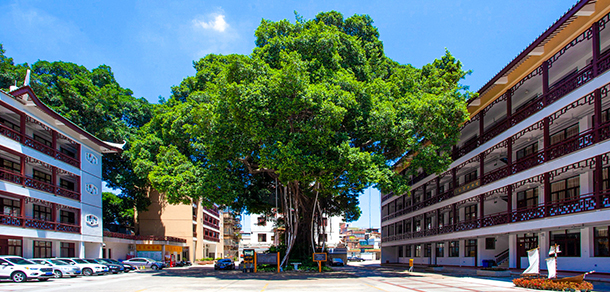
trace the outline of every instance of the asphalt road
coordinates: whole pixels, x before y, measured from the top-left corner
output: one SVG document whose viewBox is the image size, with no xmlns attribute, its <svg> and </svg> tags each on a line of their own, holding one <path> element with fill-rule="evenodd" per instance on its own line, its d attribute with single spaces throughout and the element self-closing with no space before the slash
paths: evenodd
<svg viewBox="0 0 610 292">
<path fill-rule="evenodd" d="M 240 271 L 214 271 L 212 266 L 201 266 L 185 268 L 174 268 L 157 272 L 143 272 L 123 274 L 51 280 L 47 282 L 36 282 L 32 281 L 25 283 L 0 282 L 0 291 L 53 291 L 68 292 L 84 291 L 88 292 L 101 291 L 126 291 L 135 292 L 176 291 L 233 291 L 237 292 L 248 291 L 313 291 L 317 292 L 328 291 L 346 292 L 369 291 L 414 291 L 418 292 L 431 291 L 540 291 L 517 288 L 508 280 L 497 280 L 418 273 L 409 274 L 399 270 L 367 265 L 366 263 L 351 263 L 346 267 L 335 267 L 335 271 L 327 273 L 301 273 L 297 272 L 245 274 Z"/>
</svg>

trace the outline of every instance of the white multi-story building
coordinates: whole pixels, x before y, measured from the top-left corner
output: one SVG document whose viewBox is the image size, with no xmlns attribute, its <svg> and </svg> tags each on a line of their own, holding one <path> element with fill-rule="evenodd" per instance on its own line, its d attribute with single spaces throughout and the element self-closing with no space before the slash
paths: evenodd
<svg viewBox="0 0 610 292">
<path fill-rule="evenodd" d="M 382 196 L 382 263 L 408 262 L 413 257 L 416 263 L 461 266 L 484 266 L 494 261 L 501 266 L 524 269 L 528 264 L 525 251 L 540 246 L 543 256 L 553 244 L 558 244 L 562 252 L 558 261 L 558 270 L 610 272 L 609 228 L 610 224 L 610 182 L 608 174 L 610 163 L 610 69 L 610 1 L 581 0 L 478 91 L 480 96 L 467 102 L 471 119 L 462 126 L 460 142 L 453 149 L 454 161 L 446 172 L 439 175 L 420 174 L 411 178 L 412 194 L 387 194 Z M 542 259 L 541 268 L 546 269 Z"/>
<path fill-rule="evenodd" d="M 29 86 L 18 88 L 12 88 L 10 93 L 0 91 L 0 255 L 20 255 L 26 257 L 76 256 L 85 257 L 100 257 L 102 249 L 102 154 L 107 153 L 116 153 L 121 151 L 120 145 L 101 141 L 52 110 L 40 101 Z"/>
</svg>

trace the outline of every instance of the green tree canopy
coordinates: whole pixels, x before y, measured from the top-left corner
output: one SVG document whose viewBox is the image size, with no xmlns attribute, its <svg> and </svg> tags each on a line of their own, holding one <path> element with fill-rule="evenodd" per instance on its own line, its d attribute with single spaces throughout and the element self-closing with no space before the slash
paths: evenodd
<svg viewBox="0 0 610 292">
<path fill-rule="evenodd" d="M 422 167 L 430 173 L 443 171 L 450 163 L 450 147 L 457 142 L 460 124 L 467 119 L 465 101 L 468 95 L 458 83 L 465 75 L 460 62 L 448 53 L 420 69 L 395 62 L 385 56 L 378 32 L 369 16 L 357 15 L 344 19 L 340 12 L 319 13 L 315 19 L 307 21 L 297 18 L 297 22 L 263 20 L 256 31 L 256 46 L 251 55 L 209 55 L 194 63 L 197 73 L 174 88 L 172 98 L 157 108 L 152 121 L 146 125 L 130 151 L 135 171 L 174 202 L 200 199 L 254 212 L 268 212 L 274 204 L 273 195 L 278 192 L 287 229 L 287 243 L 289 254 L 294 242 L 304 245 L 296 248 L 303 254 L 311 252 L 315 228 L 321 215 L 344 215 L 348 221 L 359 218 L 358 197 L 366 187 L 377 186 L 383 193 L 408 191 L 405 178 L 393 170 L 393 164 L 406 155 L 411 155 L 413 168 Z"/>
</svg>

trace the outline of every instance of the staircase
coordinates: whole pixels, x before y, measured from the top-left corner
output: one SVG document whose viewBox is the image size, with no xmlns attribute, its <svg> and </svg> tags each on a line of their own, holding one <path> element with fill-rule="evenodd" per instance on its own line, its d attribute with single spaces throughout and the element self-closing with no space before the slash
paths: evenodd
<svg viewBox="0 0 610 292">
<path fill-rule="evenodd" d="M 507 249 L 503 251 L 495 256 L 495 261 L 497 266 L 500 267 L 508 267 L 509 253 L 509 249 Z"/>
</svg>

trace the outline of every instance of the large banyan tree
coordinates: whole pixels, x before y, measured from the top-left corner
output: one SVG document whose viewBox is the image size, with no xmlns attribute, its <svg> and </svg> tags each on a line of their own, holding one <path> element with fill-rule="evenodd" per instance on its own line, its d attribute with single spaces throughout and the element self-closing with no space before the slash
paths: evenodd
<svg viewBox="0 0 610 292">
<path fill-rule="evenodd" d="M 209 55 L 194 63 L 197 73 L 172 89 L 172 97 L 156 108 L 155 116 L 132 144 L 130 152 L 136 172 L 149 179 L 152 186 L 162 192 L 170 202 L 187 202 L 192 199 L 215 203 L 254 213 L 280 213 L 285 230 L 287 254 L 310 254 L 319 244 L 315 230 L 323 216 L 343 215 L 347 221 L 359 219 L 360 213 L 358 198 L 365 188 L 375 186 L 385 193 L 402 193 L 408 191 L 404 175 L 393 170 L 394 163 L 409 156 L 410 169 L 424 168 L 429 173 L 443 171 L 450 162 L 449 148 L 458 140 L 459 125 L 467 119 L 465 102 L 469 94 L 458 83 L 467 73 L 462 70 L 461 63 L 448 53 L 420 69 L 395 62 L 385 56 L 382 42 L 370 16 L 356 15 L 346 19 L 338 12 L 319 13 L 315 19 L 306 21 L 298 17 L 295 24 L 285 20 L 276 22 L 263 20 L 256 31 L 256 46 L 250 55 Z M 275 209 L 276 193 L 280 207 Z"/>
</svg>

